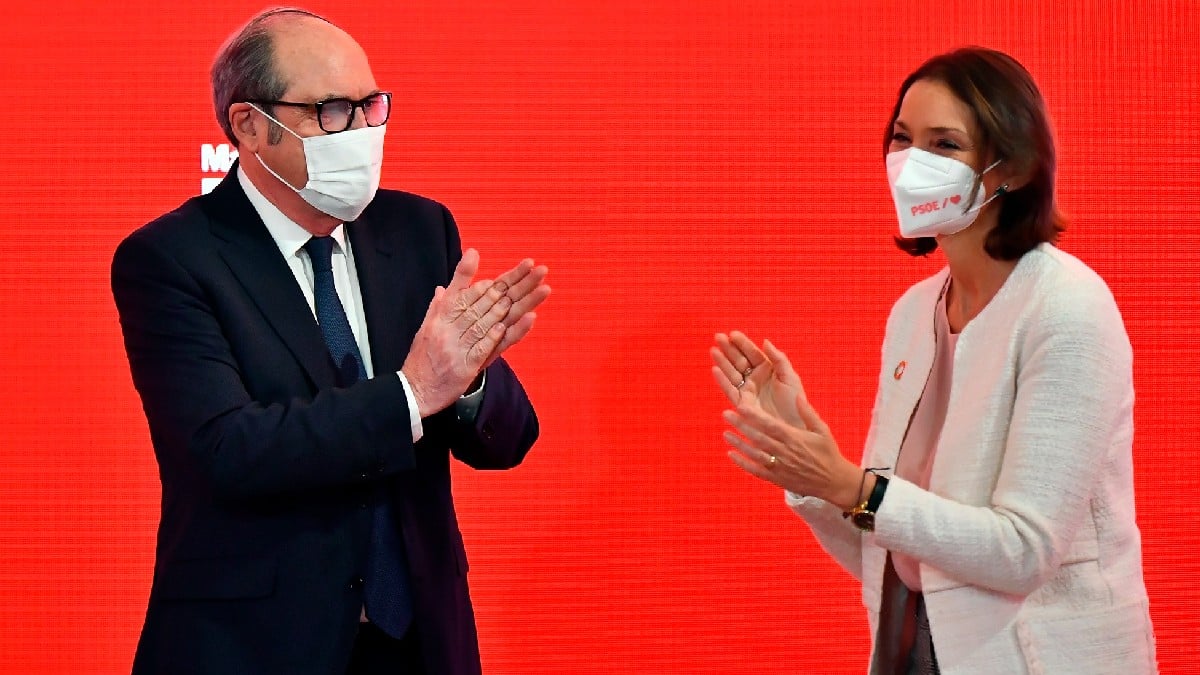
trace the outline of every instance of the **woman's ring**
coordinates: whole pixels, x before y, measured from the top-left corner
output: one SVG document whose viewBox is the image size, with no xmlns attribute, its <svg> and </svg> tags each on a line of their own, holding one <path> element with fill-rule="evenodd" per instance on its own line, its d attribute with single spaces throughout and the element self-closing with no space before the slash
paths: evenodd
<svg viewBox="0 0 1200 675">
<path fill-rule="evenodd" d="M 768 468 L 773 469 L 778 462 L 777 456 L 773 455 L 769 455 L 767 466 Z"/>
</svg>

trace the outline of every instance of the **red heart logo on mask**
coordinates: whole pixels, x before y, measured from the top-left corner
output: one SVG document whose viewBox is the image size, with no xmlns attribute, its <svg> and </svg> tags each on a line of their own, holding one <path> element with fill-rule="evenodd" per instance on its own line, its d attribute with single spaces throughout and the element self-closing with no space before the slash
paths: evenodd
<svg viewBox="0 0 1200 675">
<path fill-rule="evenodd" d="M 961 198 L 961 196 L 956 194 L 956 195 L 950 197 L 949 199 L 951 203 L 956 205 L 960 202 Z"/>
</svg>

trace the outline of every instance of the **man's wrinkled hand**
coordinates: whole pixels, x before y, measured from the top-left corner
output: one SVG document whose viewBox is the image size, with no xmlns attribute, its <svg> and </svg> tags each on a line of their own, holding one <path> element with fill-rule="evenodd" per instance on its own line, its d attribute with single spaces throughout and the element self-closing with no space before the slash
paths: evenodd
<svg viewBox="0 0 1200 675">
<path fill-rule="evenodd" d="M 421 417 L 427 417 L 447 407 L 463 394 L 480 372 L 530 331 L 536 318 L 533 310 L 549 296 L 551 288 L 543 283 L 549 270 L 526 259 L 495 280 L 473 280 L 479 265 L 479 252 L 469 248 L 463 255 L 449 284 L 444 288 L 439 286 L 416 335 L 402 369 L 413 391 Z"/>
</svg>

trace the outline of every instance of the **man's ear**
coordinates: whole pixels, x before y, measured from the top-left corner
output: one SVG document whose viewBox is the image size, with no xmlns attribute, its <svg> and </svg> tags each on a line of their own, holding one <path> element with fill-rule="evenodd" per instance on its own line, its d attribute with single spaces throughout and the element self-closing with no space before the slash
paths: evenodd
<svg viewBox="0 0 1200 675">
<path fill-rule="evenodd" d="M 228 120 L 238 143 L 239 152 L 256 153 L 265 142 L 266 131 L 259 123 L 261 116 L 256 114 L 254 108 L 247 103 L 240 102 L 231 104 L 228 113 Z"/>
</svg>

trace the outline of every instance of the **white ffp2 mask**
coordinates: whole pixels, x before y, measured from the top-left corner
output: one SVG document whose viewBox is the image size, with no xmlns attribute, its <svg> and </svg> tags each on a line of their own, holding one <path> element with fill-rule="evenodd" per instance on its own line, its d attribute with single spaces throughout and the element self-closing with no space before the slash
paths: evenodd
<svg viewBox="0 0 1200 675">
<path fill-rule="evenodd" d="M 909 148 L 887 154 L 886 161 L 891 191 L 896 207 L 901 237 L 912 238 L 954 234 L 972 225 L 982 208 L 1006 190 L 1004 185 L 987 198 L 981 180 L 972 199 L 971 190 L 977 179 L 975 171 L 965 163 L 917 148 Z M 979 173 L 980 178 L 998 164 L 998 160 Z"/>
<path fill-rule="evenodd" d="M 356 220 L 375 196 L 380 181 L 386 125 L 348 130 L 339 133 L 302 137 L 256 106 L 252 106 L 285 130 L 300 139 L 304 151 L 308 180 L 301 189 L 293 186 L 281 177 L 256 155 L 260 163 L 271 174 L 298 193 L 305 201 L 318 210 L 345 222 Z"/>
</svg>

